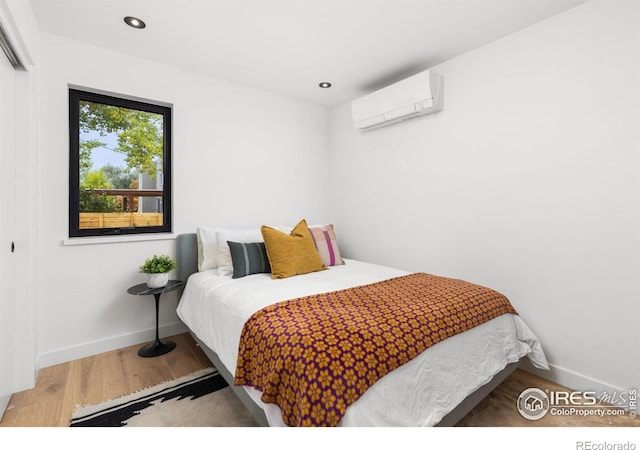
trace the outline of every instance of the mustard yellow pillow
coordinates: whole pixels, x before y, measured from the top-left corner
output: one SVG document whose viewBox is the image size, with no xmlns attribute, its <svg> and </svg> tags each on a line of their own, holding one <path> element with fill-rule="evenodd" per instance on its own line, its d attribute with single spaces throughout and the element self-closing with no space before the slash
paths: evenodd
<svg viewBox="0 0 640 450">
<path fill-rule="evenodd" d="M 280 279 L 302 274 L 323 270 L 326 268 L 315 246 L 304 219 L 296 225 L 289 235 L 276 229 L 262 225 L 261 230 L 264 241 L 271 269 L 273 279 Z"/>
</svg>

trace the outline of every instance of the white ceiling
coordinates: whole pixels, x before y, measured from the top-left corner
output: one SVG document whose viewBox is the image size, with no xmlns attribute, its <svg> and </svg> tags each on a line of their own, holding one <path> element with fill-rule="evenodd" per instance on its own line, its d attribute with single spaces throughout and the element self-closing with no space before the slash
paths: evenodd
<svg viewBox="0 0 640 450">
<path fill-rule="evenodd" d="M 44 31 L 197 72 L 328 106 L 339 105 L 393 82 L 428 68 L 578 5 L 586 0 L 203 0 L 31 0 L 39 26 Z M 148 24 L 142 31 L 131 28 L 123 23 L 124 16 L 137 16 Z M 320 89 L 317 84 L 329 80 L 334 86 L 329 89 Z"/>
</svg>

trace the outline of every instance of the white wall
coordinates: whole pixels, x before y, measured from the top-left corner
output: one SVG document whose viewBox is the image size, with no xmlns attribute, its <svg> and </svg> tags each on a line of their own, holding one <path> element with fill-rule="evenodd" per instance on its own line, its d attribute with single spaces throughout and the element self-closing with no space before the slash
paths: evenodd
<svg viewBox="0 0 640 450">
<path fill-rule="evenodd" d="M 640 323 L 639 118 L 640 7 L 637 3 L 592 1 L 433 68 L 445 77 L 443 112 L 363 134 L 354 131 L 348 103 L 332 111 L 331 177 L 333 214 L 338 238 L 346 256 L 413 270 L 460 278 L 489 286 L 505 293 L 539 338 L 553 367 L 551 377 L 574 389 L 625 389 L 640 383 L 640 340 L 636 337 Z"/>
<path fill-rule="evenodd" d="M 175 254 L 175 241 L 169 240 L 67 246 L 61 243 L 68 237 L 68 83 L 173 104 L 173 212 L 175 233 L 195 232 L 198 225 L 251 225 L 293 223 L 304 217 L 313 222 L 325 220 L 328 200 L 324 181 L 328 169 L 329 111 L 324 108 L 184 71 L 43 33 L 41 39 L 40 127 L 38 157 L 39 204 L 37 217 L 38 241 L 38 341 L 39 365 L 44 366 L 153 339 L 155 325 L 153 297 L 135 297 L 126 293 L 127 287 L 145 281 L 137 271 L 144 259 L 155 253 Z M 172 293 L 161 297 L 161 336 L 184 330 L 175 313 L 177 297 Z"/>
</svg>

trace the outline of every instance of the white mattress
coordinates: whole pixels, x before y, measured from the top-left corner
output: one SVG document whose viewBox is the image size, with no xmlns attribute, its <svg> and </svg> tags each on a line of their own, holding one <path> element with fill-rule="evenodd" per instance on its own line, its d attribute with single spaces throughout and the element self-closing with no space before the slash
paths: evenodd
<svg viewBox="0 0 640 450">
<path fill-rule="evenodd" d="M 436 344 L 411 361 L 383 377 L 367 390 L 347 411 L 339 426 L 431 426 L 436 424 L 465 398 L 487 382 L 508 364 L 528 356 L 533 365 L 539 368 L 548 368 L 545 356 L 537 338 L 518 315 L 507 314 Z M 277 280 L 271 279 L 270 274 L 258 274 L 236 279 L 218 275 L 215 269 L 196 273 L 190 276 L 177 310 L 178 315 L 196 336 L 217 354 L 230 373 L 234 374 L 240 336 L 244 323 L 254 312 L 279 301 L 371 283 L 407 274 L 397 269 L 346 259 L 346 264 L 323 271 Z M 278 405 L 261 403 L 259 390 L 251 387 L 244 387 L 250 396 L 262 407 L 271 426 L 284 426 Z"/>
</svg>

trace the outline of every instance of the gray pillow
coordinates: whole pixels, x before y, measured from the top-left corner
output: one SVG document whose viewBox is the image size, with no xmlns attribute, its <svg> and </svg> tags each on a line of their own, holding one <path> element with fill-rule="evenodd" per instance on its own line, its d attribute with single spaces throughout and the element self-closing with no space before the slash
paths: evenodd
<svg viewBox="0 0 640 450">
<path fill-rule="evenodd" d="M 271 269 L 266 251 L 264 242 L 246 243 L 240 243 L 227 241 L 230 251 L 233 267 L 232 279 L 240 278 L 249 275 L 259 273 L 270 273 Z"/>
</svg>

